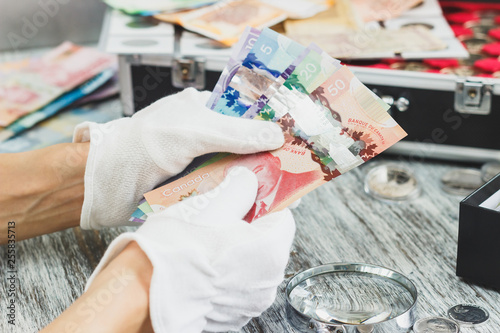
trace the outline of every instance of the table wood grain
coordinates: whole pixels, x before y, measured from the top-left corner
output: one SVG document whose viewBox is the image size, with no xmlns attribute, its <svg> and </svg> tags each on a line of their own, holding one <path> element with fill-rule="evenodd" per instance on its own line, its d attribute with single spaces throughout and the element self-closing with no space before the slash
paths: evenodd
<svg viewBox="0 0 500 333">
<path fill-rule="evenodd" d="M 491 317 L 487 323 L 477 328 L 462 328 L 461 332 L 500 333 L 500 292 L 464 281 L 455 276 L 458 229 L 459 202 L 462 198 L 445 193 L 440 187 L 440 177 L 450 169 L 464 167 L 456 163 L 427 161 L 410 163 L 403 158 L 382 155 L 362 166 L 317 189 L 304 197 L 300 206 L 293 211 L 297 226 L 297 231 L 286 273 L 286 279 L 279 287 L 276 300 L 270 309 L 244 327 L 241 332 L 277 333 L 282 332 L 297 332 L 286 322 L 284 286 L 289 277 L 298 272 L 317 265 L 336 262 L 360 262 L 380 265 L 396 270 L 410 278 L 416 285 L 419 293 L 418 304 L 418 318 L 429 316 L 446 316 L 447 308 L 460 303 L 469 303 L 481 305 L 489 311 Z M 16 243 L 17 259 L 18 291 L 16 301 L 16 327 L 8 326 L 6 317 L 7 295 L 7 250 L 5 246 L 0 247 L 0 332 L 36 332 L 52 321 L 82 293 L 87 279 L 99 261 L 110 242 L 121 233 L 134 228 L 121 228 L 98 231 L 86 231 L 75 228 Z M 412 169 L 422 187 L 422 195 L 412 201 L 391 204 L 379 201 L 366 195 L 363 190 L 364 177 L 369 167 L 385 160 L 397 161 Z M 20 55 L 5 54 L 2 59 L 15 59 Z M 110 103 L 120 103 L 117 99 L 99 107 L 109 107 Z"/>
</svg>

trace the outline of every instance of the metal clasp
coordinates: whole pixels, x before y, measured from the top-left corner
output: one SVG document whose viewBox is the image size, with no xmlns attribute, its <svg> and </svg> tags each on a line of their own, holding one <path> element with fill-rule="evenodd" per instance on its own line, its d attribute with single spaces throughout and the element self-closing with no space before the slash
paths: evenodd
<svg viewBox="0 0 500 333">
<path fill-rule="evenodd" d="M 183 89 L 189 87 L 193 87 L 200 90 L 205 88 L 205 69 L 206 59 L 200 56 L 194 57 L 182 56 L 181 51 L 181 39 L 183 28 L 178 25 L 174 25 L 174 57 L 172 63 L 172 85 L 176 88 Z"/>
<path fill-rule="evenodd" d="M 455 95 L 455 100 L 454 107 L 457 112 L 468 114 L 483 115 L 487 115 L 491 113 L 492 91 L 493 89 L 492 84 L 488 84 L 484 83 L 479 80 L 475 80 L 471 78 L 466 79 L 461 79 L 457 80 Z"/>
</svg>

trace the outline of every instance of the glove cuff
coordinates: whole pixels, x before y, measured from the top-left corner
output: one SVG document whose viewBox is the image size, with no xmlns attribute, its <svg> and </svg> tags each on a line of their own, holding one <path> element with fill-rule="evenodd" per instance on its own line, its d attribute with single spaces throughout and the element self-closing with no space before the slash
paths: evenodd
<svg viewBox="0 0 500 333">
<path fill-rule="evenodd" d="M 155 178 L 159 172 L 153 163 L 141 170 L 138 164 L 144 165 L 147 160 L 147 156 L 136 129 L 130 118 L 122 118 L 102 124 L 87 122 L 81 123 L 75 127 L 73 142 L 91 142 L 85 170 L 84 183 L 84 200 L 81 214 L 80 225 L 82 229 L 100 229 L 104 227 L 127 226 L 137 226 L 137 224 L 128 221 L 142 195 L 156 182 Z M 147 169 L 151 172 L 141 172 Z M 118 187 L 121 191 L 115 191 Z"/>
<path fill-rule="evenodd" d="M 84 202 L 83 202 L 80 220 L 80 227 L 83 229 L 92 229 L 90 221 L 93 200 L 94 186 L 94 181 L 93 183 L 96 158 L 96 148 L 91 145 L 87 159 L 84 178 Z M 98 124 L 93 122 L 84 122 L 75 126 L 73 137 L 73 143 L 89 142 L 91 138 L 91 132 L 93 128 L 97 128 Z M 100 228 L 97 226 L 93 226 L 97 229 Z"/>
</svg>

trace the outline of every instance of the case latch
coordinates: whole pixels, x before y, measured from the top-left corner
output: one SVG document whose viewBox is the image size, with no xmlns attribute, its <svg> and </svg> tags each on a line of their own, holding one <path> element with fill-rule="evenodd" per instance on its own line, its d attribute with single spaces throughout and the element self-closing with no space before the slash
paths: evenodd
<svg viewBox="0 0 500 333">
<path fill-rule="evenodd" d="M 461 79 L 457 80 L 455 95 L 455 100 L 454 107 L 457 112 L 468 114 L 483 115 L 487 115 L 491 113 L 492 92 L 493 88 L 491 84 L 484 83 L 479 80 L 475 81 L 472 77 L 467 79 Z"/>
<path fill-rule="evenodd" d="M 193 87 L 200 90 L 205 89 L 205 67 L 206 59 L 203 57 L 192 57 L 182 56 L 180 47 L 183 28 L 175 24 L 174 29 L 174 58 L 172 62 L 172 85 L 176 88 L 183 89 L 189 87 Z"/>
</svg>

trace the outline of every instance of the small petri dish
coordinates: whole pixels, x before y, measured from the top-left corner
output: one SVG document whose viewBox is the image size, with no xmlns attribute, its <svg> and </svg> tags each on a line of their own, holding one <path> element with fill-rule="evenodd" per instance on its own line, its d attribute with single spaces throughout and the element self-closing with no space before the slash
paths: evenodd
<svg viewBox="0 0 500 333">
<path fill-rule="evenodd" d="M 460 169 L 455 169 L 450 171 L 446 173 L 442 176 L 441 181 L 442 189 L 447 193 L 459 196 L 467 196 L 475 190 L 484 184 L 482 177 L 481 171 L 477 169 L 465 168 Z"/>
<path fill-rule="evenodd" d="M 299 332 L 326 332 L 345 333 L 354 331 L 363 333 L 380 332 L 406 332 L 412 327 L 415 321 L 417 298 L 417 290 L 413 283 L 403 275 L 387 268 L 368 264 L 356 263 L 334 263 L 311 268 L 296 275 L 288 282 L 286 289 L 286 307 L 287 319 Z"/>
<path fill-rule="evenodd" d="M 395 163 L 383 163 L 372 168 L 365 177 L 364 188 L 365 192 L 375 198 L 384 201 L 404 201 L 413 199 L 419 196 L 421 191 L 418 182 L 411 169 L 403 165 Z"/>
</svg>

